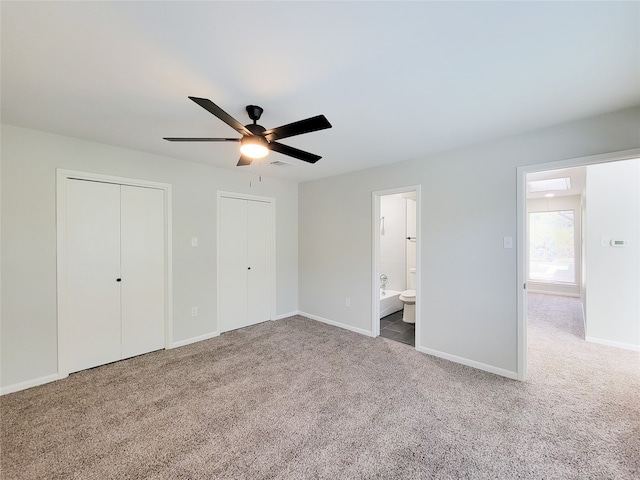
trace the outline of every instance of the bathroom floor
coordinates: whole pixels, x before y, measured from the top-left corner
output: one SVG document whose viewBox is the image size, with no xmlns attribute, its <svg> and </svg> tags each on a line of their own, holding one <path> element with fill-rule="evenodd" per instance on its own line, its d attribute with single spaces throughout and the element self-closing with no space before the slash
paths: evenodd
<svg viewBox="0 0 640 480">
<path fill-rule="evenodd" d="M 385 317 L 380 320 L 380 335 L 383 337 L 414 346 L 415 346 L 415 324 L 405 323 L 402 319 L 403 312 L 399 311 Z"/>
</svg>

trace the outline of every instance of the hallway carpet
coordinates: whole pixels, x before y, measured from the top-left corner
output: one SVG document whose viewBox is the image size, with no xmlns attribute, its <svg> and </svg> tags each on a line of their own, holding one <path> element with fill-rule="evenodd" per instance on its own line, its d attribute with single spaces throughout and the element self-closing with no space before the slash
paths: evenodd
<svg viewBox="0 0 640 480">
<path fill-rule="evenodd" d="M 260 324 L 174 350 L 157 352 L 71 375 L 67 379 L 0 397 L 1 479 L 375 479 L 640 479 L 640 382 L 639 353 L 583 342 L 579 303 L 571 299 L 530 294 L 529 339 L 529 379 L 521 383 L 423 354 L 406 345 L 379 337 L 374 339 L 300 317 Z"/>
</svg>

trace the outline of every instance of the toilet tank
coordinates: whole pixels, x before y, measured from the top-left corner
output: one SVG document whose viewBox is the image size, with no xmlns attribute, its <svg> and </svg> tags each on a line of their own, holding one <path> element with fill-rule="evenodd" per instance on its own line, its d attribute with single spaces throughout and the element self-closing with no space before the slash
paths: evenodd
<svg viewBox="0 0 640 480">
<path fill-rule="evenodd" d="M 409 272 L 407 280 L 407 289 L 415 290 L 416 288 L 416 268 L 411 267 L 413 268 L 409 268 Z"/>
</svg>

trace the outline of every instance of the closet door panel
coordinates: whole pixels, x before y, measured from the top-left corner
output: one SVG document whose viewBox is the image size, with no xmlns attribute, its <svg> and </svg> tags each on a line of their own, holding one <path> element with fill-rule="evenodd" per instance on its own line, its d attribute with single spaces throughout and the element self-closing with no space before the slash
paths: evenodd
<svg viewBox="0 0 640 480">
<path fill-rule="evenodd" d="M 165 281 L 164 196 L 163 191 L 156 189 L 122 185 L 121 190 L 121 258 L 122 350 L 122 359 L 164 348 Z"/>
<path fill-rule="evenodd" d="M 68 345 L 69 373 L 112 362 L 121 358 L 120 283 L 116 281 L 120 276 L 120 185 L 70 179 L 66 183 L 66 258 Z"/>
<path fill-rule="evenodd" d="M 220 309 L 219 328 L 221 333 L 243 327 L 247 325 L 247 279 L 248 275 L 247 252 L 248 245 L 247 234 L 247 201 L 243 200 L 221 197 L 219 226 L 220 258 L 219 272 L 220 292 Z"/>
<path fill-rule="evenodd" d="M 250 268 L 248 272 L 248 313 L 247 324 L 250 325 L 262 322 L 270 319 L 270 287 L 271 223 L 271 207 L 269 203 L 254 201 L 247 201 L 248 211 L 247 220 L 248 236 L 248 264 Z"/>
</svg>

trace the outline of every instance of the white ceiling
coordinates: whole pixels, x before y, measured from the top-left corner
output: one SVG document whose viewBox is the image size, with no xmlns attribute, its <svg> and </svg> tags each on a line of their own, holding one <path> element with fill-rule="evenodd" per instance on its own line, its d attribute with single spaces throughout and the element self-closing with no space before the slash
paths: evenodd
<svg viewBox="0 0 640 480">
<path fill-rule="evenodd" d="M 640 2 L 111 2 L 1 2 L 1 116 L 5 123 L 232 169 L 241 168 L 296 181 L 304 181 L 432 154 L 640 104 Z M 243 107 L 253 103 L 265 108 L 260 124 L 270 128 L 320 114 L 326 115 L 334 128 L 283 140 L 286 144 L 324 156 L 315 166 L 273 152 L 266 160 L 292 162 L 293 167 L 261 166 L 237 167 L 238 145 L 234 143 L 168 143 L 162 136 L 237 136 L 232 129 L 188 99 L 189 95 L 209 98 L 244 124 L 250 122 Z"/>
</svg>

